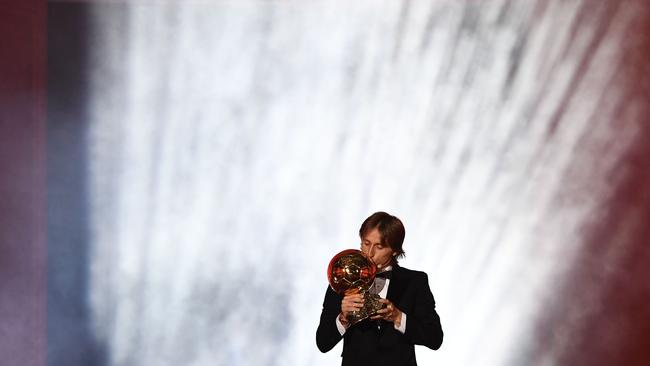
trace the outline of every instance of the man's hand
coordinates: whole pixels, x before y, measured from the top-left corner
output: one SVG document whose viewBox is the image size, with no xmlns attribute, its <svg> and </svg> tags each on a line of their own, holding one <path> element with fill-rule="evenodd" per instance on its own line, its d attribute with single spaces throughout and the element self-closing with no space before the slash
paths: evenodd
<svg viewBox="0 0 650 366">
<path fill-rule="evenodd" d="M 386 307 L 377 311 L 376 315 L 372 316 L 371 319 L 375 320 L 382 319 L 393 323 L 395 327 L 399 327 L 401 323 L 402 315 L 401 317 L 402 312 L 396 307 L 387 299 L 380 299 L 379 301 L 387 305 Z"/>
<path fill-rule="evenodd" d="M 339 319 L 343 325 L 347 328 L 349 324 L 347 318 L 349 313 L 360 310 L 363 306 L 364 301 L 363 296 L 359 293 L 358 289 L 352 289 L 347 291 L 341 303 L 341 312 L 339 315 Z"/>
</svg>

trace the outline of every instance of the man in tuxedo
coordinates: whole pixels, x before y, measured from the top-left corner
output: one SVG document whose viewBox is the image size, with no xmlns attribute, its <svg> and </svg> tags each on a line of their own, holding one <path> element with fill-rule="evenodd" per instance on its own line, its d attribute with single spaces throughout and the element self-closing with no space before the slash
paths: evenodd
<svg viewBox="0 0 650 366">
<path fill-rule="evenodd" d="M 405 255 L 402 248 L 405 232 L 402 222 L 396 217 L 384 212 L 376 212 L 366 219 L 361 226 L 359 233 L 361 240 L 361 251 L 377 265 L 378 273 L 370 291 L 378 294 L 385 305 L 376 315 L 352 325 L 346 320 L 349 313 L 362 308 L 363 298 L 359 293 L 348 293 L 344 296 L 338 294 L 328 287 L 326 293 L 316 337 L 317 346 L 321 352 L 328 352 L 343 338 L 342 365 L 407 366 L 416 365 L 414 344 L 423 345 L 435 350 L 441 346 L 443 335 L 439 317 L 435 310 L 435 301 L 430 289 L 426 273 L 407 269 L 398 265 L 398 259 Z"/>
</svg>

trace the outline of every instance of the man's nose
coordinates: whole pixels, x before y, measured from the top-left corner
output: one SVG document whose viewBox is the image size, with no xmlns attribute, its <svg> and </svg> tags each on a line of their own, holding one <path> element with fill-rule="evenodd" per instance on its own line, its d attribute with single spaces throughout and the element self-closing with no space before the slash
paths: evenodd
<svg viewBox="0 0 650 366">
<path fill-rule="evenodd" d="M 373 257 L 375 252 L 375 248 L 374 245 L 371 245 L 370 250 L 369 248 L 368 255 L 371 257 Z"/>
</svg>

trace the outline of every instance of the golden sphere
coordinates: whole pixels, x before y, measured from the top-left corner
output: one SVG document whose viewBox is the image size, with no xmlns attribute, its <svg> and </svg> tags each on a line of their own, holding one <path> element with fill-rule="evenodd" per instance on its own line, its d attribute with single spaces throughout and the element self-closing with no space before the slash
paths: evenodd
<svg viewBox="0 0 650 366">
<path fill-rule="evenodd" d="M 373 283 L 377 270 L 377 268 L 373 261 L 371 260 L 359 250 L 351 249 L 347 249 L 335 255 L 331 260 L 328 266 L 327 274 L 330 287 L 336 292 L 343 295 L 347 290 L 354 289 L 361 291 L 366 291 Z"/>
</svg>

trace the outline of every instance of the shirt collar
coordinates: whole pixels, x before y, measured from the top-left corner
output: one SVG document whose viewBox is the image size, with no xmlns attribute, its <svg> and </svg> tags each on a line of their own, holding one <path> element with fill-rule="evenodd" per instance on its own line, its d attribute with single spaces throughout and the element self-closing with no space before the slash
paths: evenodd
<svg viewBox="0 0 650 366">
<path fill-rule="evenodd" d="M 387 271 L 391 271 L 393 269 L 393 265 L 389 265 L 385 267 L 380 271 L 377 272 L 379 273 Z"/>
</svg>

